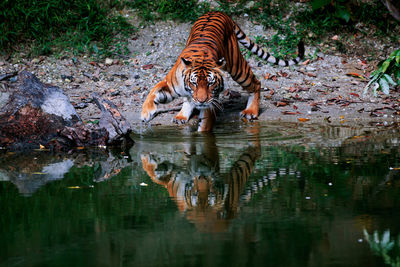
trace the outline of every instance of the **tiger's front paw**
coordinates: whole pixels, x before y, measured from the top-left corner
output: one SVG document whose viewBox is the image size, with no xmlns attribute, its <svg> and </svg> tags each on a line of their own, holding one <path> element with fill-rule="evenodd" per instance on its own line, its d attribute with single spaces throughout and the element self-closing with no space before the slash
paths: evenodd
<svg viewBox="0 0 400 267">
<path fill-rule="evenodd" d="M 187 123 L 189 119 L 186 117 L 182 115 L 178 114 L 173 118 L 173 120 L 172 121 L 177 124 L 179 125 Z"/>
<path fill-rule="evenodd" d="M 141 120 L 144 122 L 148 122 L 154 118 L 157 110 L 157 107 L 155 103 L 153 102 L 145 101 L 142 107 L 141 116 Z"/>
<path fill-rule="evenodd" d="M 240 114 L 242 118 L 246 118 L 246 119 L 251 121 L 259 119 L 258 118 L 258 112 L 256 112 L 250 109 L 247 109 L 243 110 Z"/>
</svg>

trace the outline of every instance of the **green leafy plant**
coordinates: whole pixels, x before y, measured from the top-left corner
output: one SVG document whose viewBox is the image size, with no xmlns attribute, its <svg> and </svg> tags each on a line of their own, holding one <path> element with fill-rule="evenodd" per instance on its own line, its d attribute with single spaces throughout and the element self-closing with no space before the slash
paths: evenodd
<svg viewBox="0 0 400 267">
<path fill-rule="evenodd" d="M 9 0 L 0 1 L 0 50 L 18 51 L 21 48 L 31 54 L 49 54 L 55 52 L 55 50 L 72 50 L 80 52 L 91 52 L 107 50 L 113 49 L 111 44 L 116 43 L 116 37 L 133 32 L 134 28 L 127 22 L 127 20 L 116 11 L 123 6 L 120 0 L 109 1 L 93 0 L 73 0 L 69 1 L 57 0 L 45 0 L 41 1 L 21 0 L 17 1 Z"/>
<path fill-rule="evenodd" d="M 171 19 L 181 21 L 192 21 L 196 20 L 199 16 L 206 12 L 210 10 L 208 2 L 197 3 L 199 2 L 195 0 L 173 0 L 175 1 L 163 0 L 152 1 L 144 0 L 135 0 L 133 1 L 127 1 L 126 5 L 136 10 L 139 17 L 141 17 L 143 21 L 153 21 L 159 19 L 164 19 L 162 20 Z"/>
<path fill-rule="evenodd" d="M 400 49 L 393 51 L 387 59 L 383 61 L 378 64 L 378 69 L 371 73 L 370 80 L 364 89 L 364 94 L 366 94 L 368 90 L 372 87 L 374 95 L 376 95 L 378 90 L 380 90 L 387 95 L 389 94 L 389 90 L 391 85 L 393 86 L 400 85 Z M 393 75 L 394 81 L 392 78 Z"/>
<path fill-rule="evenodd" d="M 314 0 L 310 2 L 312 3 L 311 4 L 313 11 L 315 11 L 326 8 L 327 9 L 333 9 L 333 12 L 331 12 L 336 18 L 344 20 L 345 22 L 349 22 L 351 17 L 351 11 L 347 4 L 350 2 L 347 0 L 335 0 L 337 1 L 329 0 Z"/>
<path fill-rule="evenodd" d="M 399 256 L 400 248 L 400 234 L 397 238 L 397 240 L 391 240 L 390 230 L 387 230 L 380 236 L 376 230 L 373 234 L 369 234 L 364 228 L 364 236 L 366 240 L 369 244 L 371 249 L 376 255 L 381 256 L 386 264 L 393 266 L 400 267 L 400 254 Z"/>
</svg>

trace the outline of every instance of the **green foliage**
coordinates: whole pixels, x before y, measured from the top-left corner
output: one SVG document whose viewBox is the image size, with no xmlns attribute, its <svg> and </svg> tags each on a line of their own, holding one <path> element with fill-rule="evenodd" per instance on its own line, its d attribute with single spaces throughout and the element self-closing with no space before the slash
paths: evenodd
<svg viewBox="0 0 400 267">
<path fill-rule="evenodd" d="M 229 15 L 229 16 L 242 14 L 243 13 L 246 11 L 245 4 L 249 1 L 244 0 L 240 0 L 232 2 L 233 1 L 225 0 L 217 0 L 218 6 L 217 10 L 221 11 Z"/>
<path fill-rule="evenodd" d="M 382 257 L 385 263 L 389 265 L 389 266 L 398 267 L 400 266 L 400 234 L 397 238 L 397 240 L 391 240 L 390 230 L 386 230 L 380 237 L 378 232 L 375 230 L 373 234 L 369 234 L 364 228 L 364 236 L 369 244 L 372 251 L 377 255 Z"/>
<path fill-rule="evenodd" d="M 197 0 L 176 0 L 172 1 L 166 0 L 151 1 L 145 0 L 135 0 L 133 1 L 127 1 L 126 5 L 138 11 L 138 15 L 145 21 L 153 21 L 157 19 L 171 19 L 181 21 L 192 21 L 196 20 L 199 16 L 206 12 L 210 10 L 209 5 L 206 1 L 199 4 Z"/>
<path fill-rule="evenodd" d="M 387 95 L 389 94 L 389 90 L 391 85 L 393 86 L 400 85 L 400 49 L 393 51 L 387 59 L 383 61 L 378 64 L 378 69 L 371 73 L 370 80 L 364 89 L 364 95 L 372 87 L 374 95 L 376 95 L 378 90 L 380 90 Z M 392 78 L 393 75 L 394 81 Z"/>
<path fill-rule="evenodd" d="M 318 44 L 330 34 L 336 34 L 339 32 L 346 32 L 348 33 L 359 32 L 366 34 L 370 33 L 361 32 L 363 28 L 373 29 L 372 31 L 375 35 L 388 37 L 395 41 L 399 40 L 399 36 L 394 31 L 398 23 L 389 16 L 387 11 L 381 2 L 377 0 L 366 2 L 343 0 L 313 0 L 304 4 L 289 4 L 289 1 L 269 0 L 256 0 L 253 8 L 247 11 L 252 18 L 266 27 L 277 31 L 274 37 L 276 40 L 280 39 L 279 43 L 283 50 L 291 50 L 290 47 L 294 47 L 299 39 L 303 39 L 309 44 Z M 338 41 L 334 44 L 337 50 L 345 53 L 345 46 Z"/>
<path fill-rule="evenodd" d="M 133 31 L 133 27 L 120 15 L 113 15 L 116 8 L 121 7 L 120 1 L 76 0 L 67 1 L 59 0 L 43 0 L 39 1 L 21 0 L 17 1 L 9 0 L 0 1 L 0 49 L 5 50 L 18 50 L 20 44 L 26 44 L 31 47 L 32 54 L 51 54 L 56 47 L 60 50 L 71 49 L 77 52 L 83 52 L 87 51 L 92 52 L 104 53 L 112 48 L 109 47 L 115 36 L 120 33 L 126 34 Z"/>
<path fill-rule="evenodd" d="M 323 9 L 331 9 L 330 14 L 336 18 L 340 19 L 346 22 L 350 22 L 351 11 L 348 5 L 349 1 L 347 0 L 338 0 L 334 1 L 330 0 L 314 0 L 312 1 L 311 2 L 312 10 L 315 12 L 320 12 L 322 8 Z"/>
<path fill-rule="evenodd" d="M 252 9 L 248 10 L 252 17 L 266 27 L 276 30 L 276 32 L 269 41 L 256 35 L 256 43 L 263 45 L 261 46 L 269 47 L 271 54 L 276 57 L 285 57 L 289 55 L 293 56 L 293 55 L 297 50 L 297 43 L 303 38 L 303 34 L 299 32 L 291 26 L 291 21 L 283 18 L 285 13 L 290 13 L 288 2 L 286 1 L 266 0 L 256 1 Z"/>
</svg>

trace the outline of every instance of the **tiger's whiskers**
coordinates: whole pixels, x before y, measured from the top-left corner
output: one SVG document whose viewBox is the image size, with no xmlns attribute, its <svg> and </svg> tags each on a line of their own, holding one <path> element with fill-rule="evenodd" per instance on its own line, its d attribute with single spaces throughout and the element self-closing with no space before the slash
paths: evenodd
<svg viewBox="0 0 400 267">
<path fill-rule="evenodd" d="M 210 104 L 210 109 L 214 115 L 215 118 L 217 114 L 217 110 L 222 112 L 223 110 L 223 106 L 221 101 L 217 99 L 212 99 L 211 106 Z"/>
</svg>

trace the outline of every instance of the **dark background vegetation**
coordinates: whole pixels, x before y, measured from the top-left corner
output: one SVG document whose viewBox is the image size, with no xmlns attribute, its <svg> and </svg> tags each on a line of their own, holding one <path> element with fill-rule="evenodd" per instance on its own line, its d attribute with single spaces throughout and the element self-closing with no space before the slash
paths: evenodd
<svg viewBox="0 0 400 267">
<path fill-rule="evenodd" d="M 69 1 L 61 0 L 2 0 L 0 4 L 0 50 L 7 53 L 18 51 L 23 51 L 30 55 L 44 55 L 61 52 L 87 53 L 102 57 L 108 55 L 113 52 L 124 53 L 128 38 L 137 30 L 129 20 L 138 20 L 143 24 L 151 23 L 157 20 L 193 21 L 202 14 L 210 10 L 220 10 L 232 15 L 248 14 L 250 19 L 267 27 L 273 28 L 278 31 L 268 46 L 284 47 L 280 53 L 285 54 L 293 51 L 298 40 L 305 39 L 310 44 L 319 42 L 329 33 L 336 33 L 363 34 L 367 37 L 371 34 L 376 37 L 384 37 L 393 42 L 398 42 L 399 36 L 395 29 L 400 24 L 390 14 L 382 2 L 378 0 L 298 0 L 287 1 L 273 0 L 238 1 L 232 0 L 222 0 L 216 1 L 211 5 L 208 1 L 201 2 L 194 0 L 74 0 Z M 337 51 L 346 52 L 346 47 L 337 40 Z M 258 42 L 263 42 L 263 38 L 257 38 Z"/>
</svg>

